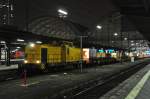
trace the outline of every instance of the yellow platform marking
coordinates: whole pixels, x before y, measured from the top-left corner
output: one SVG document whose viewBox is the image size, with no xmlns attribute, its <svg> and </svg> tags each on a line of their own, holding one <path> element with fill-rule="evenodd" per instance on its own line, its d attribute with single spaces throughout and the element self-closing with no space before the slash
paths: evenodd
<svg viewBox="0 0 150 99">
<path fill-rule="evenodd" d="M 139 93 L 140 91 L 143 87 L 146 82 L 150 76 L 150 71 L 148 71 L 140 81 L 137 85 L 133 88 L 125 99 L 135 99 Z"/>
</svg>

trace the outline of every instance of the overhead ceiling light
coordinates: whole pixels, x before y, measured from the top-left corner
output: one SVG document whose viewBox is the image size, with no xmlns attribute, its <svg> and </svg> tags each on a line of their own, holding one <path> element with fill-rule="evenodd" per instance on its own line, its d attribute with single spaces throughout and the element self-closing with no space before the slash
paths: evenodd
<svg viewBox="0 0 150 99">
<path fill-rule="evenodd" d="M 23 39 L 17 39 L 17 41 L 21 42 L 25 42 L 24 41 Z"/>
<path fill-rule="evenodd" d="M 37 44 L 41 44 L 43 42 L 40 41 L 36 41 Z"/>
<path fill-rule="evenodd" d="M 118 36 L 118 33 L 114 33 L 114 36 Z"/>
<path fill-rule="evenodd" d="M 16 52 L 14 50 L 10 52 Z"/>
<path fill-rule="evenodd" d="M 95 27 L 98 29 L 102 29 L 102 26 L 98 25 Z"/>
<path fill-rule="evenodd" d="M 131 45 L 132 46 L 134 46 L 133 42 Z"/>
<path fill-rule="evenodd" d="M 62 9 L 58 9 L 58 11 L 59 13 L 64 15 L 68 15 L 68 12 Z"/>
<path fill-rule="evenodd" d="M 17 47 L 17 49 L 20 49 L 22 47 Z"/>
<path fill-rule="evenodd" d="M 1 41 L 0 43 L 5 44 L 6 42 L 5 41 Z"/>
<path fill-rule="evenodd" d="M 125 37 L 124 40 L 127 40 L 129 38 Z"/>
<path fill-rule="evenodd" d="M 130 41 L 133 43 L 135 41 Z"/>
</svg>

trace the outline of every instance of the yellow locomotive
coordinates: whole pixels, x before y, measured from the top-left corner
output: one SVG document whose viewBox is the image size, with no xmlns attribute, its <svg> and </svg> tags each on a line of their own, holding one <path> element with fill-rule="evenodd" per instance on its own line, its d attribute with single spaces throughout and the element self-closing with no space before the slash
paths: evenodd
<svg viewBox="0 0 150 99">
<path fill-rule="evenodd" d="M 72 43 L 66 42 L 62 42 L 64 43 L 60 46 L 53 45 L 47 44 L 41 44 L 37 45 L 33 44 L 30 44 L 25 47 L 25 57 L 24 64 L 23 64 L 26 69 L 26 67 L 28 68 L 44 70 L 50 67 L 54 66 L 58 65 L 57 66 L 61 65 L 70 64 L 77 64 L 80 60 L 80 48 L 78 48 L 74 47 Z"/>
</svg>

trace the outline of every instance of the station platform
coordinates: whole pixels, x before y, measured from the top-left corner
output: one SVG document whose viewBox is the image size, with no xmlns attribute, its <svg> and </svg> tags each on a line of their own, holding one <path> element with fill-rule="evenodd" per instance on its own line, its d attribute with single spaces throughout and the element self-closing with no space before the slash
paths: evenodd
<svg viewBox="0 0 150 99">
<path fill-rule="evenodd" d="M 0 71 L 7 70 L 18 69 L 18 65 L 16 64 L 15 64 L 8 66 L 4 65 L 0 65 Z"/>
<path fill-rule="evenodd" d="M 11 62 L 18 61 L 24 61 L 24 59 L 10 59 Z M 0 60 L 0 62 L 4 62 L 6 60 Z"/>
<path fill-rule="evenodd" d="M 141 79 L 136 85 L 130 92 L 125 99 L 150 99 L 150 68 Z M 149 65 L 150 67 L 150 64 Z"/>
<path fill-rule="evenodd" d="M 150 64 L 148 65 L 144 68 L 132 76 L 128 79 L 126 80 L 118 86 L 107 93 L 103 96 L 98 99 L 150 99 Z"/>
<path fill-rule="evenodd" d="M 4 63 L 5 61 L 4 60 L 0 60 L 0 71 L 8 70 L 17 69 L 18 69 L 18 64 L 16 63 L 20 63 L 24 61 L 24 59 L 11 59 L 10 62 L 11 62 L 10 66 L 5 65 Z"/>
<path fill-rule="evenodd" d="M 140 63 L 146 60 L 141 60 L 137 61 L 133 62 L 135 63 L 128 62 L 120 64 L 120 63 L 110 65 L 106 65 L 90 68 L 85 68 L 81 74 L 80 70 L 68 71 L 69 72 L 51 74 L 38 76 L 34 77 L 27 78 L 25 86 L 24 83 L 24 79 L 13 80 L 0 83 L 0 98 L 7 99 L 53 99 L 53 98 L 61 93 L 69 91 L 72 89 L 73 89 L 88 83 L 89 82 L 91 82 L 96 79 L 102 79 L 109 76 L 114 74 L 122 70 L 123 70 Z"/>
<path fill-rule="evenodd" d="M 150 72 L 149 70 L 148 75 L 147 73 L 143 79 L 139 84 L 141 87 L 143 84 L 143 87 L 140 91 L 139 89 L 140 92 L 135 99 L 150 99 Z M 147 80 L 147 81 L 146 82 L 146 80 Z M 144 85 L 144 83 L 145 83 L 145 84 Z"/>
<path fill-rule="evenodd" d="M 10 61 L 10 67 L 15 67 L 14 66 L 14 65 L 23 63 L 24 61 L 24 59 L 11 59 Z M 6 66 L 6 68 L 9 67 L 9 66 L 4 65 L 6 64 L 6 61 L 4 60 L 0 60 L 0 67 L 4 68 Z M 2 66 L 1 67 L 1 65 L 2 65 Z"/>
</svg>

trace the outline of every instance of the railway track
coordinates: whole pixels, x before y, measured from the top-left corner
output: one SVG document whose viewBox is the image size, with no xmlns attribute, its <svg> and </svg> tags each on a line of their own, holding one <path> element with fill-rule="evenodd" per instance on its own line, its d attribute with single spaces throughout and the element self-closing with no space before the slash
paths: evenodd
<svg viewBox="0 0 150 99">
<path fill-rule="evenodd" d="M 0 71 L 0 82 L 5 81 L 11 80 L 19 78 L 17 69 L 14 69 L 10 70 L 4 70 Z"/>
<path fill-rule="evenodd" d="M 77 86 L 73 88 L 68 89 L 59 93 L 58 94 L 53 96 L 51 99 L 53 98 L 54 99 L 97 99 L 101 96 L 108 92 L 110 90 L 115 87 L 122 82 L 138 71 L 143 68 L 149 63 L 148 60 L 145 62 L 143 62 L 130 67 L 130 68 L 125 69 L 118 72 L 107 77 L 102 78 L 87 82 L 77 87 Z"/>
</svg>

